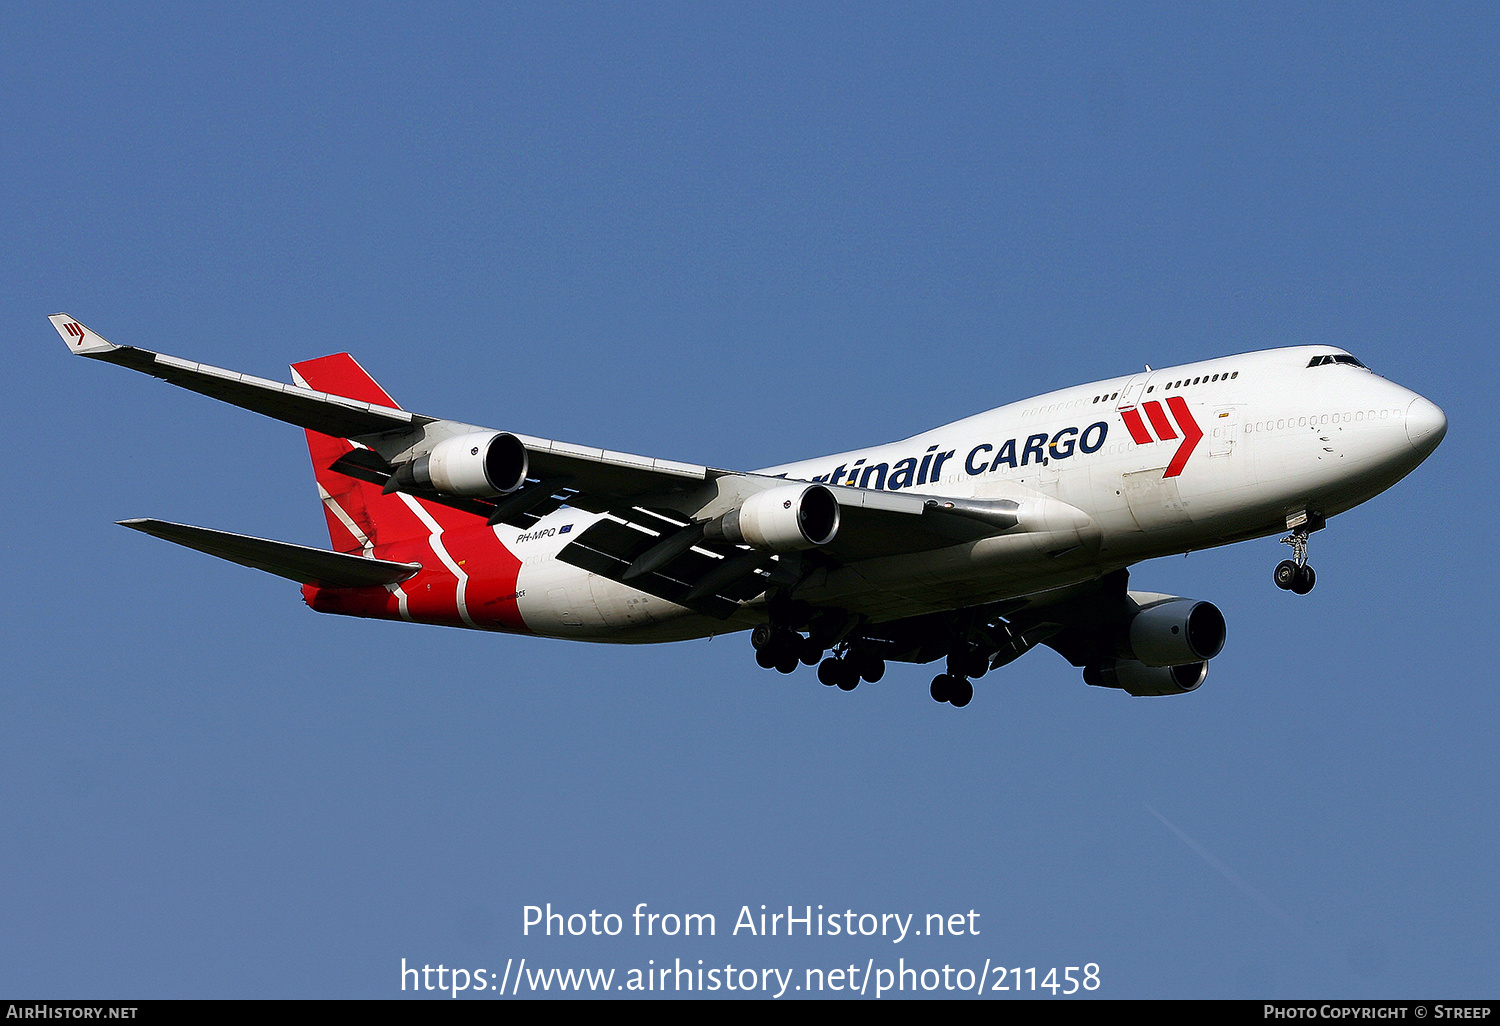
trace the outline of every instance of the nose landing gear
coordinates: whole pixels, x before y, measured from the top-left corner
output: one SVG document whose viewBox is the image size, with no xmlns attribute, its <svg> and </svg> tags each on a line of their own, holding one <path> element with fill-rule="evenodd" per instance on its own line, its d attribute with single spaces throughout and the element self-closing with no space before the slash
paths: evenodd
<svg viewBox="0 0 1500 1026">
<path fill-rule="evenodd" d="M 1291 591 L 1296 594 L 1306 594 L 1312 590 L 1316 580 L 1316 574 L 1313 567 L 1305 563 L 1300 565 L 1293 560 L 1282 560 L 1274 570 L 1273 579 L 1278 588 Z"/>
<path fill-rule="evenodd" d="M 1310 532 L 1324 526 L 1324 517 L 1304 512 L 1288 518 L 1288 526 L 1292 528 L 1292 533 L 1280 539 L 1281 543 L 1293 546 L 1294 558 L 1279 562 L 1273 573 L 1273 581 L 1279 589 L 1291 591 L 1295 594 L 1304 595 L 1312 590 L 1316 581 L 1316 574 L 1312 566 L 1307 563 L 1308 540 Z"/>
</svg>

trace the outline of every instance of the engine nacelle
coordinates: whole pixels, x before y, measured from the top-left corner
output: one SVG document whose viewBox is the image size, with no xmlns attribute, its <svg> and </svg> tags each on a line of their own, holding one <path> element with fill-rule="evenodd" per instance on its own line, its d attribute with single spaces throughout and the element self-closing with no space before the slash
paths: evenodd
<svg viewBox="0 0 1500 1026">
<path fill-rule="evenodd" d="M 1196 690 L 1208 675 L 1208 662 L 1198 662 L 1167 666 L 1148 666 L 1139 661 L 1131 659 L 1120 659 L 1111 664 L 1085 667 L 1084 680 L 1088 685 L 1121 689 L 1134 697 L 1182 694 Z"/>
<path fill-rule="evenodd" d="M 819 484 L 789 484 L 764 490 L 749 497 L 736 509 L 730 511 L 708 525 L 706 536 L 778 552 L 801 550 L 827 544 L 836 536 L 840 522 L 840 512 L 837 500 L 829 489 Z"/>
<path fill-rule="evenodd" d="M 434 447 L 431 452 L 396 470 L 396 483 L 404 488 L 431 489 L 445 494 L 469 497 L 492 497 L 511 493 L 525 484 L 529 462 L 526 448 L 518 438 L 508 433 L 487 431 L 467 434 L 447 439 Z"/>
<path fill-rule="evenodd" d="M 1129 654 L 1147 667 L 1171 667 L 1205 662 L 1217 656 L 1222 649 L 1226 638 L 1226 625 L 1223 615 L 1212 603 L 1184 598 L 1171 598 L 1143 608 L 1131 619 L 1128 630 Z"/>
</svg>

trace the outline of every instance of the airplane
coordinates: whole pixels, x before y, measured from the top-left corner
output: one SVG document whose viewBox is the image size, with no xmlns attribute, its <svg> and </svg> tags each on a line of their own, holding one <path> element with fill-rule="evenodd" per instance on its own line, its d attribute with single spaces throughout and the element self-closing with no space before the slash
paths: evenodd
<svg viewBox="0 0 1500 1026">
<path fill-rule="evenodd" d="M 1323 344 L 1274 349 L 1143 371 L 1036 396 L 891 443 L 745 472 L 616 452 L 407 412 L 346 352 L 291 365 L 291 385 L 109 342 L 65 313 L 50 320 L 73 354 L 129 368 L 304 429 L 333 550 L 151 519 L 120 520 L 128 528 L 298 582 L 307 605 L 320 612 L 597 642 L 664 643 L 749 630 L 758 665 L 784 673 L 816 664 L 819 682 L 846 691 L 881 680 L 889 662 L 947 662 L 928 688 L 933 700 L 962 708 L 974 698 L 973 680 L 1045 644 L 1082 670 L 1085 683 L 1140 696 L 1183 694 L 1199 689 L 1226 639 L 1225 618 L 1211 602 L 1129 589 L 1129 567 L 1144 560 L 1278 534 L 1294 553 L 1272 572 L 1277 588 L 1306 595 L 1317 579 L 1307 557 L 1310 533 L 1395 484 L 1436 449 L 1448 426 L 1435 403 L 1375 374 L 1346 351 Z"/>
</svg>

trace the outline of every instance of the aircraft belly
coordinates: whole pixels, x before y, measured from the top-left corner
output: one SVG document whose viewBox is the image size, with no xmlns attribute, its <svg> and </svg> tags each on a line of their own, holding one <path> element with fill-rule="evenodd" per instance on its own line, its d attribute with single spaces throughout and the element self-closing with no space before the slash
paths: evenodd
<svg viewBox="0 0 1500 1026">
<path fill-rule="evenodd" d="M 880 620 L 990 602 L 1030 594 L 1098 577 L 1099 533 L 1091 531 L 1025 533 L 997 536 L 936 551 L 869 560 L 830 570 L 819 570 L 795 591 L 796 596 L 817 605 L 834 605 Z"/>
<path fill-rule="evenodd" d="M 549 557 L 523 566 L 518 581 L 519 608 L 528 630 L 546 636 L 607 643 L 646 643 L 692 639 L 741 630 L 750 625 L 739 625 L 700 615 L 662 599 L 609 580 Z"/>
<path fill-rule="evenodd" d="M 616 628 L 625 628 L 648 625 L 654 622 L 648 608 L 651 596 L 627 588 L 623 588 L 595 574 L 590 574 L 588 580 L 590 595 L 597 611 L 606 625 Z"/>
</svg>

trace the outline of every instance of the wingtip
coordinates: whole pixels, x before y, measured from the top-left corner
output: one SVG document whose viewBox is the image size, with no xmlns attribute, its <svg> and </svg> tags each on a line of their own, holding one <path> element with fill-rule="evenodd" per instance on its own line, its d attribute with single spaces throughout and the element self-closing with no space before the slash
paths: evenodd
<svg viewBox="0 0 1500 1026">
<path fill-rule="evenodd" d="M 65 313 L 58 313 L 49 316 L 49 320 L 72 352 L 79 355 L 96 356 L 119 348 L 84 326 L 75 318 Z"/>
</svg>

